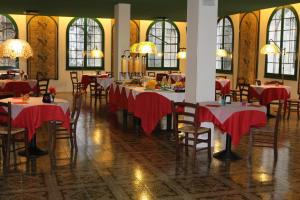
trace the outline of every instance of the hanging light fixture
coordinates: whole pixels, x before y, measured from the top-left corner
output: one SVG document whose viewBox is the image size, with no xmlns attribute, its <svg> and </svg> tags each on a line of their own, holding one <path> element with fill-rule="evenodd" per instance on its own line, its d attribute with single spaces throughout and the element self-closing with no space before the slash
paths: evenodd
<svg viewBox="0 0 300 200">
<path fill-rule="evenodd" d="M 28 58 L 33 56 L 32 48 L 31 47 L 27 41 L 20 39 L 9 39 L 5 41 L 4 41 L 1 46 L 2 46 L 0 52 L 1 52 L 0 56 L 3 57 L 8 57 L 12 59 L 21 58 L 23 58 L 28 59 Z"/>
<path fill-rule="evenodd" d="M 104 55 L 102 51 L 97 48 L 96 48 L 92 50 L 91 51 L 90 53 L 92 58 L 100 58 L 104 57 Z"/>
<path fill-rule="evenodd" d="M 216 52 L 216 56 L 218 57 L 225 58 L 223 57 L 228 57 L 228 52 L 224 49 L 217 49 Z"/>
<path fill-rule="evenodd" d="M 186 54 L 187 56 L 186 52 L 186 48 L 180 48 L 178 53 L 177 54 L 177 58 L 180 59 L 186 59 Z"/>
</svg>

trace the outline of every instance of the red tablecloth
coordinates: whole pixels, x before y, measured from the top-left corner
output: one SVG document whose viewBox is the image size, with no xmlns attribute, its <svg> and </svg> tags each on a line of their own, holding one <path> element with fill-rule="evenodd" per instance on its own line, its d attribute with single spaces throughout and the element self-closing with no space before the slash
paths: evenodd
<svg viewBox="0 0 300 200">
<path fill-rule="evenodd" d="M 85 90 L 89 84 L 93 81 L 93 78 L 98 78 L 96 77 L 103 78 L 107 78 L 108 76 L 108 74 L 104 74 L 100 75 L 82 75 L 81 82 L 83 85 Z"/>
<path fill-rule="evenodd" d="M 16 116 L 12 120 L 12 126 L 18 128 L 26 128 L 28 131 L 28 135 L 29 141 L 35 133 L 37 128 L 39 128 L 44 122 L 53 121 L 60 121 L 64 124 L 62 124 L 66 129 L 70 130 L 70 113 L 68 108 L 66 112 L 62 108 L 62 107 L 56 104 L 46 104 L 42 103 L 29 106 L 30 102 L 26 103 L 27 102 L 23 103 L 19 101 L 15 103 L 12 103 L 12 110 L 14 110 L 13 106 L 17 106 L 19 107 L 23 105 L 24 104 L 24 108 L 18 108 L 19 111 Z M 13 99 L 9 98 L 7 99 L 3 99 L 1 100 L 2 102 L 13 101 Z M 31 97 L 31 99 L 35 99 L 39 98 L 41 102 L 42 98 L 38 97 Z M 1 106 L 0 109 L 4 109 Z"/>
<path fill-rule="evenodd" d="M 19 81 L 15 80 L 7 81 L 5 79 L 5 84 L 2 85 L 2 87 L 0 87 L 0 92 L 11 92 L 15 93 L 15 96 L 21 96 L 21 94 L 26 94 L 30 92 L 35 93 L 36 93 L 38 88 L 37 87 L 36 81 L 35 80 L 35 85 L 29 85 L 31 84 L 27 81 Z"/>
<path fill-rule="evenodd" d="M 216 90 L 220 90 L 220 91 L 222 95 L 229 94 L 230 94 L 230 80 L 226 79 L 222 80 L 218 80 L 218 78 L 215 82 L 215 84 Z"/>
<path fill-rule="evenodd" d="M 231 136 L 233 145 L 238 145 L 242 136 L 249 133 L 251 127 L 255 127 L 264 126 L 267 120 L 266 117 L 266 111 L 263 112 L 258 110 L 255 110 L 255 106 L 242 106 L 235 111 L 232 111 L 226 118 L 222 118 L 219 116 L 226 114 L 223 106 L 219 106 L 211 107 L 200 104 L 200 109 L 199 120 L 202 122 L 211 122 L 220 129 L 225 132 Z M 236 103 L 226 105 L 227 107 L 232 106 L 238 107 L 239 101 L 236 105 Z M 253 110 L 247 110 L 251 108 Z M 212 111 L 213 108 L 215 112 Z"/>
<path fill-rule="evenodd" d="M 287 88 L 289 87 L 285 86 L 251 86 L 249 90 L 249 97 L 250 99 L 255 98 L 259 99 L 261 105 L 266 105 L 270 103 L 274 100 L 288 100 L 286 99 L 290 98 L 290 92 L 288 92 Z"/>
</svg>

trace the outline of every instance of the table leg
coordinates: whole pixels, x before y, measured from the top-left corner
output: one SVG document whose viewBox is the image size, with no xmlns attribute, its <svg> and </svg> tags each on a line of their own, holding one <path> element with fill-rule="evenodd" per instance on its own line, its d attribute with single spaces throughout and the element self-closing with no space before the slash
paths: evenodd
<svg viewBox="0 0 300 200">
<path fill-rule="evenodd" d="M 267 104 L 267 117 L 270 118 L 274 118 L 275 116 L 271 114 L 270 105 L 272 104 L 268 103 L 270 104 Z"/>
<path fill-rule="evenodd" d="M 168 114 L 167 117 L 167 130 L 168 132 L 172 131 L 172 114 Z"/>
<path fill-rule="evenodd" d="M 137 135 L 139 135 L 140 123 L 140 119 L 134 116 L 133 118 L 134 124 L 134 130 Z"/>
<path fill-rule="evenodd" d="M 126 129 L 127 129 L 127 121 L 128 111 L 125 109 L 123 109 L 123 128 Z"/>
<path fill-rule="evenodd" d="M 240 160 L 241 158 L 231 150 L 231 136 L 228 134 L 226 134 L 226 146 L 225 150 L 219 151 L 221 152 L 214 153 L 213 157 L 219 160 L 223 160 L 221 161 L 228 160 Z"/>
<path fill-rule="evenodd" d="M 48 154 L 48 152 L 39 148 L 36 143 L 36 135 L 34 135 L 29 144 L 29 150 L 28 148 L 29 156 L 42 156 Z M 20 156 L 24 156 L 25 158 L 26 154 L 25 150 L 23 150 L 18 153 Z"/>
</svg>

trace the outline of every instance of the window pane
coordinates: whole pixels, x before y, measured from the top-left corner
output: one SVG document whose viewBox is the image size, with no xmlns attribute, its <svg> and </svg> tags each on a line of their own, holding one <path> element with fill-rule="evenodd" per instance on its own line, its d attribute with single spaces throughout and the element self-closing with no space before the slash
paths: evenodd
<svg viewBox="0 0 300 200">
<path fill-rule="evenodd" d="M 230 54 L 232 53 L 233 41 L 233 28 L 230 20 L 226 17 L 219 20 L 217 26 L 217 39 L 216 48 L 219 49 L 224 49 Z M 222 59 L 222 58 L 217 57 L 216 60 L 216 69 L 220 70 L 231 71 L 232 69 L 232 61 L 231 57 L 225 58 Z"/>
<path fill-rule="evenodd" d="M 267 73 L 278 74 L 295 75 L 296 64 L 297 42 L 298 26 L 296 17 L 294 13 L 291 9 L 287 8 L 283 8 L 276 11 L 273 16 L 270 20 L 268 30 L 268 38 L 274 41 L 280 48 L 280 49 L 285 50 L 285 54 L 280 57 L 279 55 L 267 55 Z"/>
<path fill-rule="evenodd" d="M 8 39 L 16 38 L 17 34 L 17 28 L 16 28 L 14 23 L 12 22 L 10 18 L 4 15 L 0 15 L 0 43 Z M 0 68 L 1 66 L 8 67 L 17 67 L 15 59 L 5 58 L 0 58 Z"/>
<path fill-rule="evenodd" d="M 148 67 L 177 67 L 177 56 L 179 40 L 179 34 L 176 27 L 171 23 L 168 21 L 157 21 L 152 25 L 148 31 L 148 36 L 147 34 L 148 39 L 156 45 L 158 52 L 163 54 L 162 56 L 152 55 L 148 55 L 148 61 L 147 59 Z"/>
<path fill-rule="evenodd" d="M 100 23 L 94 19 L 90 18 L 79 18 L 74 20 L 70 26 L 68 30 L 68 35 L 69 41 L 68 45 L 69 67 L 103 67 L 102 60 L 104 58 L 92 58 L 90 54 L 92 49 L 98 49 L 103 51 L 103 32 Z"/>
</svg>

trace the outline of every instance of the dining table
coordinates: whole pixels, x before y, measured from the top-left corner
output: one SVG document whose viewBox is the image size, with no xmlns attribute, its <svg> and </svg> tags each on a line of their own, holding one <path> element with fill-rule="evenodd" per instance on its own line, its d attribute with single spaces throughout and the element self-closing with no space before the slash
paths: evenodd
<svg viewBox="0 0 300 200">
<path fill-rule="evenodd" d="M 276 100 L 284 100 L 286 101 L 289 97 L 290 99 L 291 92 L 291 88 L 290 86 L 280 85 L 250 85 L 249 92 L 249 99 L 251 99 L 255 98 L 259 100 L 261 105 L 267 105 L 273 101 Z"/>
<path fill-rule="evenodd" d="M 224 133 L 226 134 L 226 144 L 225 149 L 219 152 L 214 153 L 214 157 L 220 160 L 237 160 L 241 158 L 231 150 L 231 144 L 238 146 L 242 137 L 250 132 L 251 127 L 260 127 L 265 125 L 267 121 L 266 114 L 266 106 L 242 102 L 233 102 L 229 104 L 222 105 L 217 102 L 213 101 L 211 102 L 200 102 L 199 117 L 199 121 L 204 122 L 211 122 L 217 127 Z"/>
<path fill-rule="evenodd" d="M 220 91 L 220 92 L 223 96 L 227 94 L 230 94 L 230 79 L 221 78 L 217 78 L 215 81 L 215 89 Z"/>
<path fill-rule="evenodd" d="M 56 98 L 53 103 L 43 103 L 42 97 L 30 97 L 27 99 L 20 97 L 16 97 L 12 98 L 6 98 L 0 100 L 2 102 L 11 102 L 11 112 L 12 126 L 16 128 L 23 128 L 27 129 L 28 138 L 31 142 L 29 151 L 31 155 L 42 155 L 46 153 L 39 149 L 36 145 L 36 129 L 40 127 L 44 122 L 58 121 L 62 122 L 62 126 L 69 130 L 70 130 L 70 114 L 69 103 L 67 100 Z M 1 110 L 5 108 L 0 107 Z"/>
<path fill-rule="evenodd" d="M 82 83 L 84 89 L 86 90 L 89 84 L 95 80 L 96 79 L 97 79 L 97 83 L 99 79 L 99 82 L 101 82 L 103 81 L 100 81 L 101 79 L 104 80 L 104 79 L 108 80 L 112 80 L 111 82 L 113 82 L 113 80 L 111 77 L 110 79 L 108 74 L 95 75 L 89 74 L 83 74 L 81 79 L 81 83 Z"/>
<path fill-rule="evenodd" d="M 33 93 L 37 93 L 38 88 L 37 84 L 37 80 L 31 79 L 27 79 L 29 80 L 0 80 L 0 92 L 10 92 L 14 93 L 15 96 L 20 96 L 23 94 Z"/>
<path fill-rule="evenodd" d="M 132 113 L 136 117 L 140 119 L 142 128 L 147 135 L 151 135 L 157 124 L 164 116 L 169 116 L 167 124 L 170 130 L 170 116 L 172 112 L 171 105 L 171 101 L 182 102 L 185 98 L 185 93 L 176 92 L 171 90 L 151 89 L 145 89 L 144 87 L 133 85 L 119 85 L 115 83 L 111 85 L 109 92 L 109 105 L 110 111 L 114 112 L 118 110 L 122 110 L 125 111 L 123 119 L 126 119 L 126 112 Z M 128 122 L 123 121 L 124 125 Z"/>
</svg>

